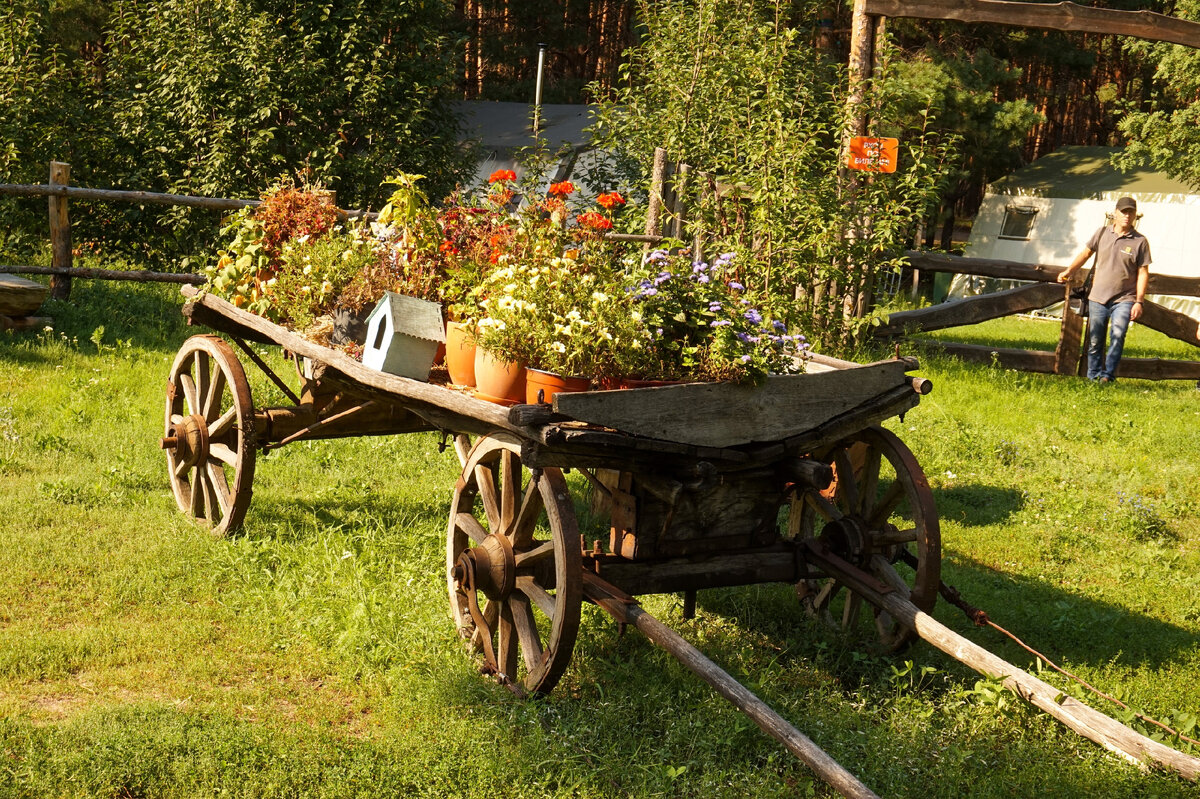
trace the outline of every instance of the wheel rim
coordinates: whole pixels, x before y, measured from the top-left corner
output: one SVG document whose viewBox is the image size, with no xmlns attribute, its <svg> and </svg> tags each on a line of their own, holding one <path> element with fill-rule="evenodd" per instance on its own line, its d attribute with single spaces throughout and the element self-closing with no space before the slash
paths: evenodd
<svg viewBox="0 0 1200 799">
<path fill-rule="evenodd" d="M 204 335 L 189 338 L 181 348 L 171 368 L 167 388 L 164 434 L 161 444 L 167 455 L 168 476 L 179 508 L 185 513 L 208 524 L 214 532 L 222 534 L 237 529 L 241 524 L 250 501 L 255 461 L 252 400 L 245 373 L 229 345 L 217 337 Z"/>
<path fill-rule="evenodd" d="M 455 490 L 449 519 L 447 549 L 447 578 L 451 608 L 458 631 L 472 651 L 484 655 L 484 673 L 495 673 L 501 682 L 534 693 L 548 693 L 562 676 L 571 657 L 580 622 L 582 582 L 578 527 L 566 482 L 558 469 L 548 468 L 533 474 L 521 467 L 518 442 L 488 436 L 478 441 L 470 452 Z"/>
<path fill-rule="evenodd" d="M 823 492 L 811 488 L 798 492 L 792 504 L 790 524 L 792 535 L 807 539 L 822 538 L 836 554 L 897 589 L 908 591 L 912 602 L 923 611 L 930 612 L 936 600 L 940 579 L 940 530 L 936 509 L 927 479 L 910 450 L 893 433 L 881 428 L 867 428 L 815 456 L 834 467 L 835 482 Z M 870 627 L 886 651 L 898 651 L 917 637 L 915 633 L 875 606 L 863 611 L 863 599 L 832 578 L 803 580 L 796 587 L 805 612 L 848 632 Z"/>
</svg>

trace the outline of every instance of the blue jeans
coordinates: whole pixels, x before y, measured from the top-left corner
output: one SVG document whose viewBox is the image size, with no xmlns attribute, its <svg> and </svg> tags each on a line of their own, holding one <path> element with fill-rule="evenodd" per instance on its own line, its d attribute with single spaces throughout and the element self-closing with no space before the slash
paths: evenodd
<svg viewBox="0 0 1200 799">
<path fill-rule="evenodd" d="M 1087 334 L 1087 354 L 1088 358 L 1087 375 L 1088 379 L 1093 380 L 1104 378 L 1115 381 L 1115 374 L 1122 355 L 1125 337 L 1127 332 L 1134 303 L 1127 301 L 1102 304 L 1089 300 L 1089 310 Z M 1111 320 L 1111 339 L 1105 357 L 1105 340 Z"/>
</svg>

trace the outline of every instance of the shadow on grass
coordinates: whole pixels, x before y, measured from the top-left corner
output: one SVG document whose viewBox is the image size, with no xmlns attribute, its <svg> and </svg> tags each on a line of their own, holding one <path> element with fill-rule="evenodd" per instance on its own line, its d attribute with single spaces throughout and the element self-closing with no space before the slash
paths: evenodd
<svg viewBox="0 0 1200 799">
<path fill-rule="evenodd" d="M 988 486 L 980 484 L 969 484 L 932 490 L 940 518 L 953 519 L 959 524 L 971 526 L 998 524 L 1024 508 L 1024 498 L 1023 493 L 1015 489 Z"/>
<path fill-rule="evenodd" d="M 127 341 L 135 347 L 153 350 L 174 350 L 189 336 L 210 331 L 203 328 L 189 328 L 181 310 L 184 300 L 176 284 L 144 284 L 125 281 L 87 280 L 75 279 L 73 283 L 70 299 L 64 301 L 47 299 L 38 314 L 53 317 L 55 332 L 78 338 L 81 342 L 89 340 L 100 326 L 104 327 L 104 342 Z"/>
</svg>

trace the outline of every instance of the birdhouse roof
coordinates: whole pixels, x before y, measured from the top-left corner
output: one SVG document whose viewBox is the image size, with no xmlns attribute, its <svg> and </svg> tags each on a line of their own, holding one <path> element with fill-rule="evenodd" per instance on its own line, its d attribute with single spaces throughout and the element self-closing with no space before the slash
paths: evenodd
<svg viewBox="0 0 1200 799">
<path fill-rule="evenodd" d="M 392 330 L 419 339 L 444 343 L 445 336 L 441 304 L 391 292 L 386 292 L 368 317 L 368 325 L 377 315 L 390 314 L 392 322 Z"/>
</svg>

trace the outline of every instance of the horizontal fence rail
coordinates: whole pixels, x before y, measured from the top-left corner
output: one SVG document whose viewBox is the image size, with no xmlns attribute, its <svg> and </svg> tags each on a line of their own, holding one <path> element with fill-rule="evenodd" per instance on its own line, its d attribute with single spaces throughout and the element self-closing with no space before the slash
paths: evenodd
<svg viewBox="0 0 1200 799">
<path fill-rule="evenodd" d="M 0 196 L 33 197 L 48 197 L 51 252 L 51 266 L 0 265 L 0 273 L 33 274 L 51 274 L 50 297 L 63 300 L 69 297 L 72 278 L 194 284 L 204 284 L 205 277 L 189 273 L 166 273 L 160 272 L 74 268 L 68 207 L 68 199 L 148 205 L 180 206 L 220 211 L 236 211 L 246 207 L 258 207 L 262 200 L 207 197 L 129 190 L 87 188 L 69 185 L 70 164 L 54 161 L 50 163 L 50 178 L 48 184 L 0 184 Z M 339 218 L 375 220 L 378 215 L 372 212 L 337 208 Z"/>
<path fill-rule="evenodd" d="M 909 269 L 1022 281 L 1027 284 L 1002 291 L 947 301 L 934 306 L 890 314 L 887 322 L 874 330 L 877 337 L 898 338 L 917 333 L 973 324 L 997 318 L 1033 311 L 1063 302 L 1063 314 L 1059 339 L 1055 352 L 911 339 L 904 339 L 918 346 L 935 347 L 966 361 L 996 364 L 1014 370 L 1059 374 L 1082 374 L 1084 364 L 1081 339 L 1084 327 L 1083 318 L 1072 312 L 1065 301 L 1072 287 L 1056 283 L 1065 266 L 1033 264 L 915 251 L 906 252 Z M 1200 346 L 1200 321 L 1147 299 L 1138 323 L 1193 346 Z M 1200 361 L 1122 358 L 1117 376 L 1155 380 L 1172 379 L 1200 380 Z M 1150 274 L 1148 294 L 1200 298 L 1200 278 Z"/>
</svg>

